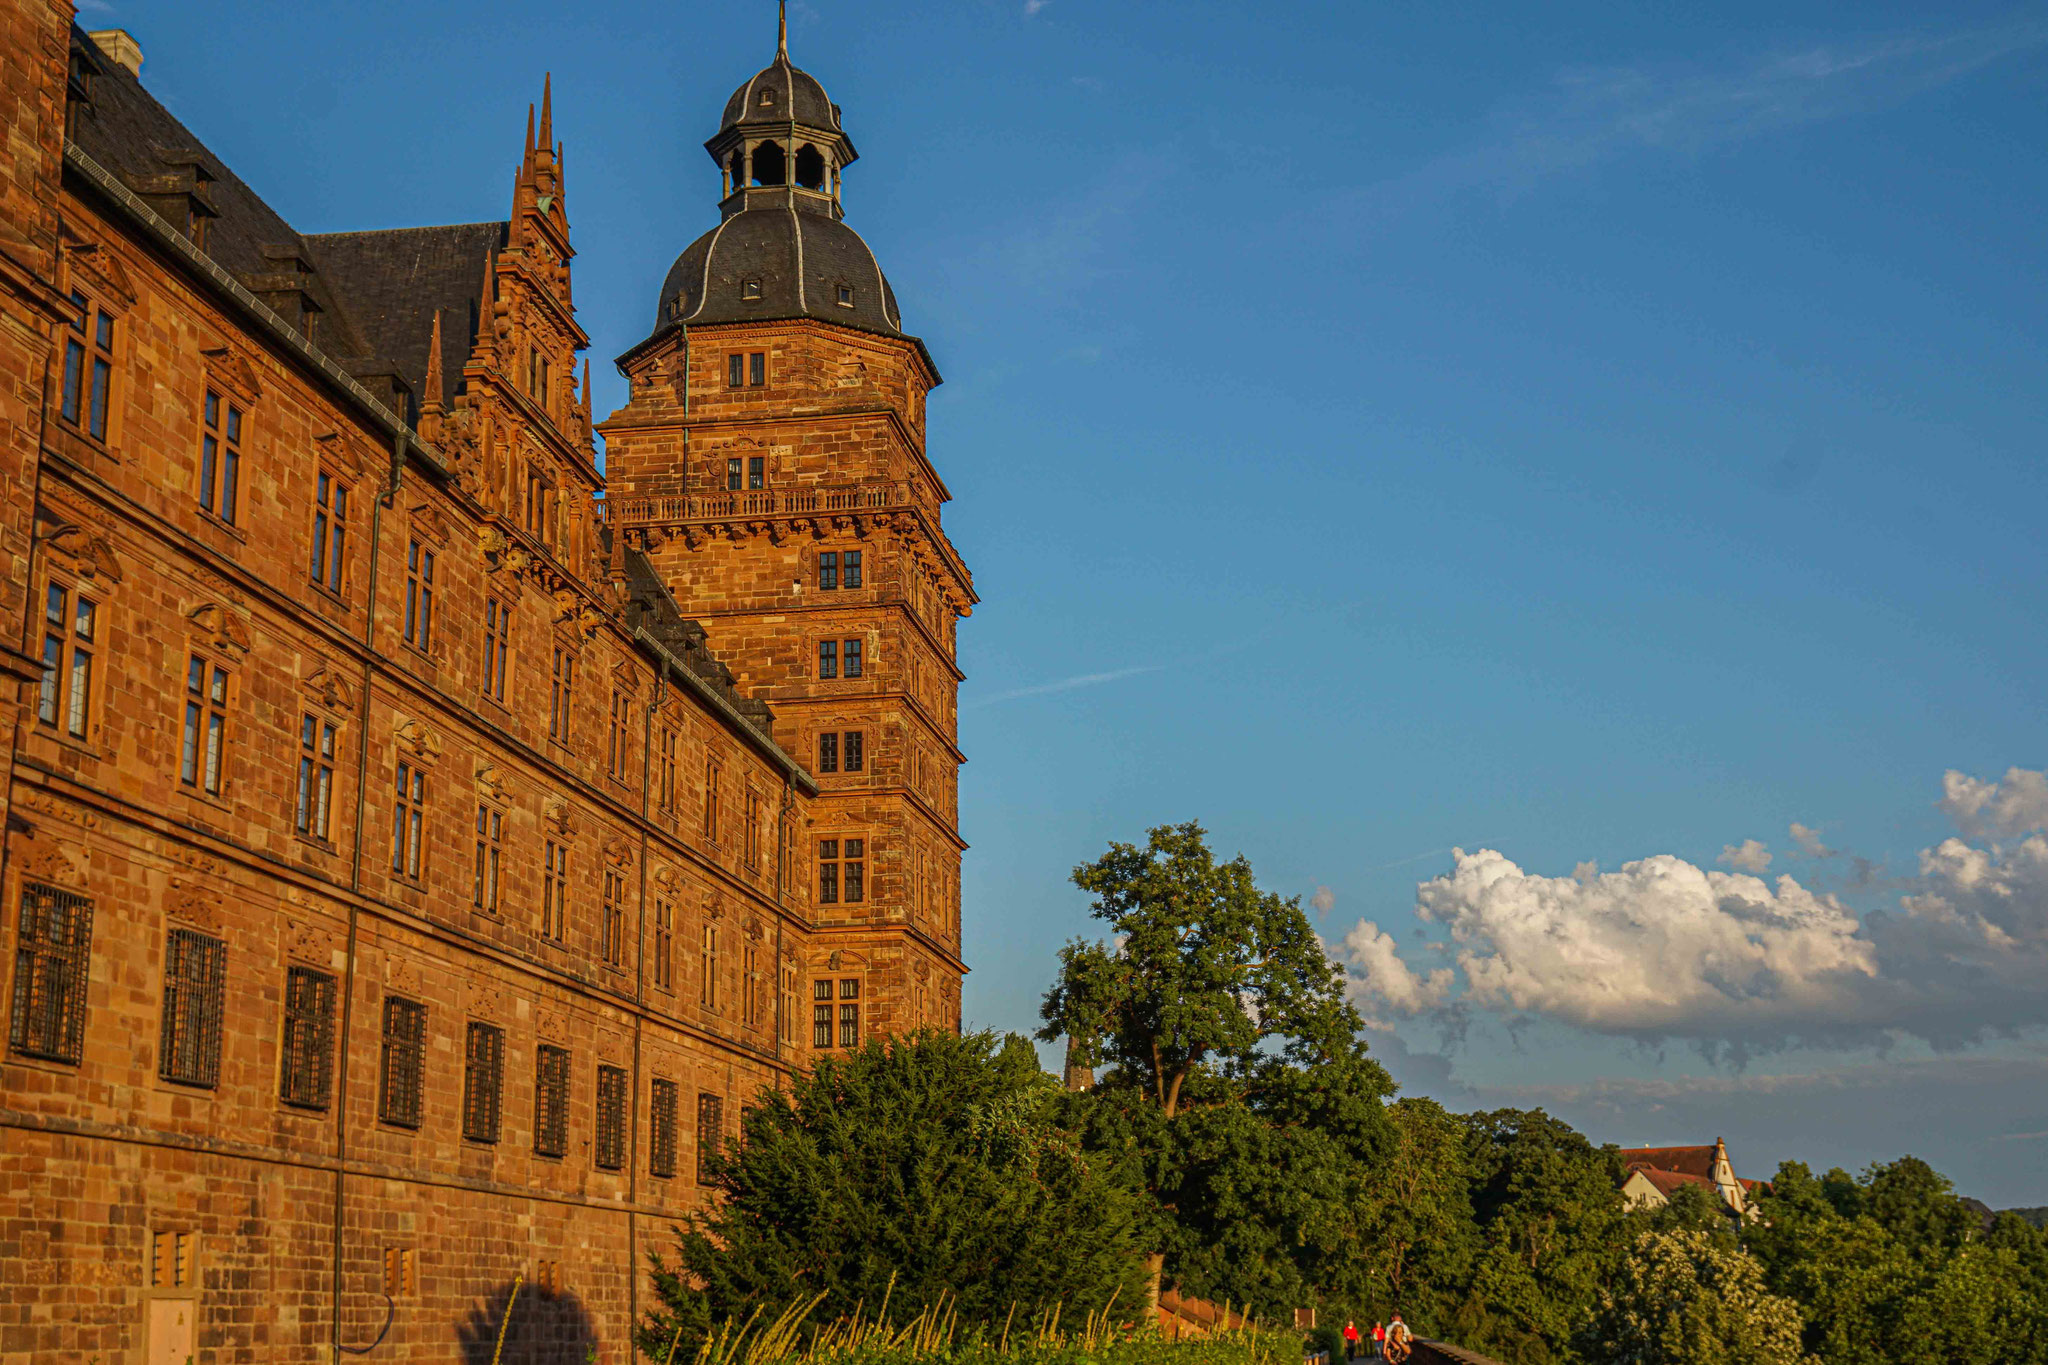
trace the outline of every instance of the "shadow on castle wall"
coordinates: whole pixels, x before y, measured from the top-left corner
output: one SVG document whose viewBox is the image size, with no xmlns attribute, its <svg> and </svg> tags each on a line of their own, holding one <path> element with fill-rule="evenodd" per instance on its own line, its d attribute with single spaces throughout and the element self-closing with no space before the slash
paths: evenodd
<svg viewBox="0 0 2048 1365">
<path fill-rule="evenodd" d="M 588 1360 L 599 1359 L 596 1325 L 574 1294 L 543 1295 L 529 1283 L 521 1287 L 513 1303 L 513 1287 L 509 1282 L 494 1291 L 456 1328 L 463 1365 L 491 1365 L 498 1346 L 500 1326 L 511 1301 L 511 1319 L 505 1330 L 501 1365 L 585 1365 Z"/>
</svg>

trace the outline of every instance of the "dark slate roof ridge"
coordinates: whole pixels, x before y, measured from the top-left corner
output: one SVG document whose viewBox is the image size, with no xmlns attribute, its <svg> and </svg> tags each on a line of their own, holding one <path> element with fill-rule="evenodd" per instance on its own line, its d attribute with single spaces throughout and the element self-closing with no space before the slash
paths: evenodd
<svg viewBox="0 0 2048 1365">
<path fill-rule="evenodd" d="M 297 248 L 312 267 L 306 291 L 326 314 L 320 346 L 331 355 L 366 355 L 374 350 L 312 256 L 304 238 L 218 155 L 149 92 L 136 75 L 106 57 L 81 26 L 73 23 L 71 50 L 84 53 L 95 71 L 92 98 L 74 122 L 70 139 L 96 162 L 124 181 L 165 174 L 172 166 L 158 152 L 190 152 L 200 157 L 213 180 L 211 200 L 219 215 L 208 225 L 205 255 L 237 278 L 266 273 L 265 247 Z"/>
</svg>

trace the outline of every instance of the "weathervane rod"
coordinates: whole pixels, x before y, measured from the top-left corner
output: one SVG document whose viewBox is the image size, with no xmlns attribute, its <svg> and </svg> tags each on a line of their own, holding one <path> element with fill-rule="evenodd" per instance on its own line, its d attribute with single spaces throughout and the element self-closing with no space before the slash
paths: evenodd
<svg viewBox="0 0 2048 1365">
<path fill-rule="evenodd" d="M 787 0 L 779 0 L 778 43 L 778 58 L 786 62 L 788 58 L 787 9 Z"/>
</svg>

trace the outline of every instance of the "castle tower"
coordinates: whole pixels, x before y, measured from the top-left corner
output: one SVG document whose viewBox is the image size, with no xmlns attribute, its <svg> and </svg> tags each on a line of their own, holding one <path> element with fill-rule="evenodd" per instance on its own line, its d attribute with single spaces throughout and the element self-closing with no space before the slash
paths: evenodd
<svg viewBox="0 0 2048 1365">
<path fill-rule="evenodd" d="M 774 61 L 735 90 L 706 149 L 721 174 L 720 221 L 681 253 L 662 285 L 653 334 L 619 359 L 631 400 L 599 427 L 606 440 L 606 518 L 617 542 L 641 555 L 747 693 L 773 706 L 775 740 L 808 767 L 823 788 L 808 828 L 789 831 L 790 882 L 814 929 L 805 948 L 801 1044 L 837 1050 L 873 1033 L 958 1025 L 961 974 L 958 831 L 955 624 L 976 602 L 969 573 L 940 524 L 949 493 L 925 452 L 925 397 L 941 380 L 923 343 L 906 332 L 888 281 L 866 243 L 846 224 L 841 176 L 858 154 L 822 84 L 790 63 L 785 26 Z"/>
</svg>

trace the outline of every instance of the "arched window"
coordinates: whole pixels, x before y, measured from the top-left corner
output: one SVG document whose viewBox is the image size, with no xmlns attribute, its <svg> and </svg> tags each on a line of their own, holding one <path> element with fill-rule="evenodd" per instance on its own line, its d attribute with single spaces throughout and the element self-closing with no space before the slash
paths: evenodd
<svg viewBox="0 0 2048 1365">
<path fill-rule="evenodd" d="M 801 187 L 822 192 L 825 188 L 826 165 L 824 157 L 813 144 L 806 143 L 798 150 L 795 161 L 796 183 Z"/>
<path fill-rule="evenodd" d="M 743 148 L 736 148 L 732 153 L 727 164 L 729 190 L 735 191 L 746 185 L 746 172 L 745 153 Z"/>
<path fill-rule="evenodd" d="M 754 147 L 752 159 L 753 183 L 762 186 L 779 186 L 786 183 L 786 156 L 781 146 L 771 142 L 764 142 Z"/>
</svg>

